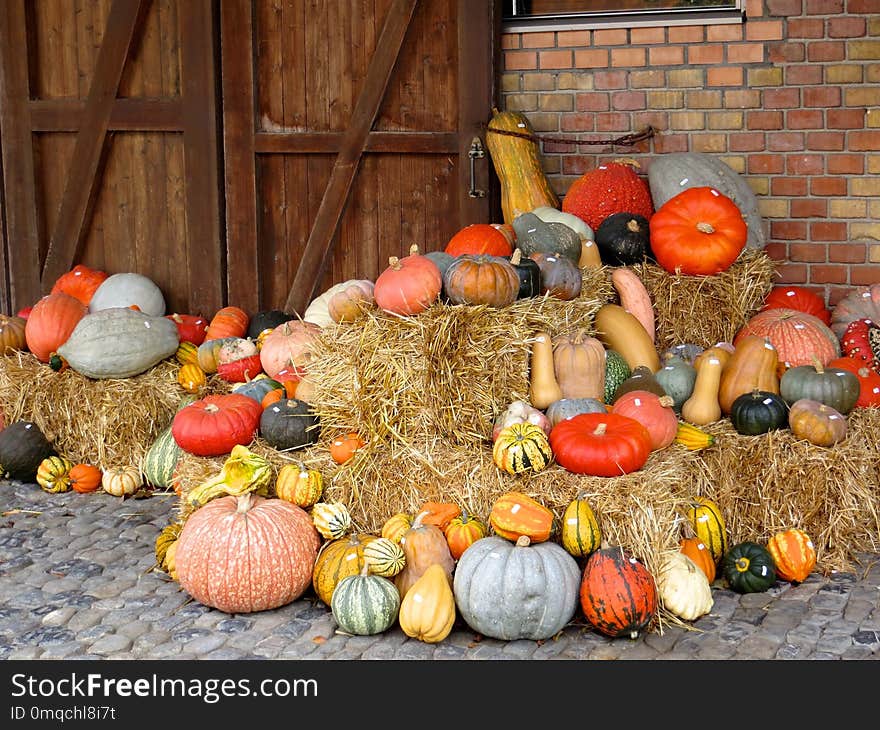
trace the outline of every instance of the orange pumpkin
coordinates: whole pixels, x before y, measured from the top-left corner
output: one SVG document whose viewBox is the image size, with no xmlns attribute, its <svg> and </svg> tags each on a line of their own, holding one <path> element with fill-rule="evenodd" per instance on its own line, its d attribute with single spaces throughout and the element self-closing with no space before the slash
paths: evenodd
<svg viewBox="0 0 880 730">
<path fill-rule="evenodd" d="M 815 548 L 809 536 L 804 530 L 794 528 L 775 533 L 769 540 L 767 546 L 776 566 L 777 577 L 783 580 L 791 582 L 804 582 L 816 566 L 817 559 Z"/>
<path fill-rule="evenodd" d="M 314 359 L 317 346 L 317 335 L 322 331 L 318 325 L 300 320 L 291 320 L 276 327 L 266 336 L 259 351 L 260 361 L 264 372 L 270 377 L 275 378 L 284 384 L 288 379 L 299 380 L 306 374 L 309 363 Z M 284 379 L 277 377 L 286 370 Z"/>
<path fill-rule="evenodd" d="M 502 495 L 494 502 L 489 517 L 489 523 L 496 534 L 515 543 L 520 536 L 528 536 L 532 544 L 549 540 L 553 528 L 554 516 L 553 512 L 535 499 L 521 492 L 513 491 Z"/>
<path fill-rule="evenodd" d="M 74 297 L 63 292 L 46 295 L 36 303 L 26 321 L 25 328 L 25 336 L 28 349 L 43 363 L 48 363 L 51 355 L 66 341 L 78 323 L 88 311 L 87 307 Z"/>
<path fill-rule="evenodd" d="M 648 391 L 634 390 L 626 393 L 614 401 L 610 412 L 634 419 L 643 425 L 650 435 L 653 450 L 658 450 L 670 445 L 675 439 L 679 426 L 678 418 L 673 408 L 673 398 L 667 395 L 660 396 Z"/>
<path fill-rule="evenodd" d="M 398 544 L 404 535 L 409 530 L 413 523 L 413 517 L 406 513 L 396 513 L 387 519 L 384 523 L 381 529 L 380 535 Z"/>
<path fill-rule="evenodd" d="M 102 473 L 101 469 L 93 465 L 84 463 L 80 463 L 73 466 L 68 473 L 71 489 L 79 493 L 89 493 L 97 491 L 102 486 Z"/>
<path fill-rule="evenodd" d="M 24 318 L 16 316 L 9 316 L 0 314 L 0 355 L 10 350 L 17 351 L 25 349 L 26 345 L 25 331 L 26 321 Z"/>
<path fill-rule="evenodd" d="M 331 458 L 338 464 L 342 464 L 350 460 L 358 450 L 366 446 L 366 442 L 355 432 L 351 432 L 334 439 L 331 443 L 329 449 Z"/>
<path fill-rule="evenodd" d="M 444 252 L 455 257 L 463 254 L 478 255 L 482 254 L 500 257 L 509 257 L 513 252 L 512 240 L 493 224 L 475 223 L 464 227 L 454 234 L 445 247 Z"/>
<path fill-rule="evenodd" d="M 212 318 L 206 330 L 203 342 L 227 337 L 245 337 L 249 321 L 249 315 L 242 309 L 236 306 L 226 306 L 217 311 Z"/>
<path fill-rule="evenodd" d="M 417 514 L 420 515 L 422 524 L 432 524 L 438 526 L 441 530 L 445 530 L 453 518 L 458 517 L 461 513 L 461 509 L 457 504 L 434 501 L 426 501 L 420 508 Z"/>
<path fill-rule="evenodd" d="M 79 264 L 58 278 L 52 288 L 50 293 L 64 292 L 80 301 L 83 305 L 88 306 L 96 290 L 109 276 L 106 272 Z"/>
<path fill-rule="evenodd" d="M 410 249 L 410 254 L 403 258 L 389 257 L 389 265 L 377 278 L 374 285 L 374 298 L 376 305 L 384 311 L 404 316 L 419 314 L 429 308 L 438 298 L 442 288 L 442 278 L 439 268 L 431 259 L 419 254 L 418 247 L 414 245 Z"/>
<path fill-rule="evenodd" d="M 476 541 L 487 535 L 487 526 L 483 521 L 462 510 L 459 515 L 452 518 L 444 531 L 450 551 L 454 559 L 458 560 L 467 548 Z"/>
<path fill-rule="evenodd" d="M 751 317 L 739 331 L 732 342 L 736 346 L 745 336 L 754 335 L 767 338 L 777 351 L 780 364 L 786 368 L 814 364 L 813 356 L 825 367 L 833 359 L 841 355 L 840 343 L 834 332 L 817 317 L 797 310 L 779 307 L 761 311 Z"/>
</svg>

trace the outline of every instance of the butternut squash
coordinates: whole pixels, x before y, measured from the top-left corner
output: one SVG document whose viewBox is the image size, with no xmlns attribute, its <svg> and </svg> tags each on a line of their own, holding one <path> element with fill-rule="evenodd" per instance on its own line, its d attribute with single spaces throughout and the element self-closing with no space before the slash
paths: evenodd
<svg viewBox="0 0 880 730">
<path fill-rule="evenodd" d="M 655 314 L 652 301 L 649 292 L 640 278 L 632 269 L 625 267 L 617 267 L 612 270 L 611 277 L 612 286 L 617 291 L 621 306 L 635 316 L 645 329 L 651 339 L 651 343 L 655 343 Z"/>
<path fill-rule="evenodd" d="M 605 362 L 605 348 L 597 338 L 590 336 L 582 329 L 572 334 L 558 335 L 552 339 L 555 375 L 563 394 L 563 398 L 570 399 L 589 398 L 600 400 L 604 397 L 606 363 Z"/>
<path fill-rule="evenodd" d="M 595 241 L 591 239 L 582 239 L 581 244 L 581 252 L 578 264 L 579 268 L 584 269 L 598 269 L 602 267 L 601 255 Z"/>
<path fill-rule="evenodd" d="M 531 348 L 529 388 L 529 400 L 532 407 L 543 410 L 552 403 L 563 398 L 562 390 L 555 376 L 552 340 L 551 335 L 545 331 L 537 331 L 534 337 Z"/>
<path fill-rule="evenodd" d="M 695 369 L 699 369 L 700 363 L 707 358 L 714 356 L 719 358 L 722 363 L 722 368 L 726 367 L 733 352 L 734 348 L 731 343 L 724 342 L 720 342 L 710 347 L 705 349 L 695 357 L 693 365 Z"/>
<path fill-rule="evenodd" d="M 596 337 L 609 349 L 617 351 L 625 360 L 632 371 L 642 364 L 654 372 L 660 369 L 659 355 L 653 341 L 637 318 L 620 305 L 609 303 L 601 306 L 595 316 Z"/>
<path fill-rule="evenodd" d="M 740 395 L 751 392 L 755 389 L 779 394 L 779 378 L 777 374 L 778 354 L 776 349 L 767 338 L 756 335 L 747 335 L 739 340 L 722 373 L 719 394 L 719 402 L 722 412 L 726 415 L 730 414 L 733 401 Z"/>
<path fill-rule="evenodd" d="M 704 426 L 719 420 L 722 414 L 718 396 L 722 372 L 722 364 L 719 358 L 713 356 L 704 360 L 701 366 L 698 370 L 692 394 L 682 405 L 681 416 L 684 421 L 697 426 Z"/>
</svg>

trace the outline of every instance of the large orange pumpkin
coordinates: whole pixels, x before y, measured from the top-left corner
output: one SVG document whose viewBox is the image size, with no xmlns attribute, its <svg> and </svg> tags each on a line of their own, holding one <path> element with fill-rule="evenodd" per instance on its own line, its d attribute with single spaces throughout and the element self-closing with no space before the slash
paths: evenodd
<svg viewBox="0 0 880 730">
<path fill-rule="evenodd" d="M 807 287 L 792 285 L 778 285 L 773 287 L 765 298 L 762 309 L 785 308 L 802 311 L 817 317 L 826 325 L 831 326 L 831 310 L 826 307 L 823 298 Z"/>
<path fill-rule="evenodd" d="M 201 604 L 229 613 L 245 613 L 273 609 L 287 604 L 298 598 L 309 587 L 321 540 L 308 514 L 298 506 L 280 499 L 267 499 L 251 493 L 215 498 L 195 511 L 186 521 L 180 535 L 175 557 L 178 579 L 182 588 Z"/>
<path fill-rule="evenodd" d="M 814 364 L 814 357 L 824 366 L 841 354 L 840 344 L 834 332 L 817 317 L 798 310 L 783 308 L 773 308 L 759 312 L 749 319 L 736 335 L 733 341 L 734 347 L 747 335 L 756 335 L 768 339 L 776 349 L 779 363 L 785 368 Z"/>
<path fill-rule="evenodd" d="M 880 372 L 876 371 L 862 360 L 852 357 L 840 357 L 832 360 L 828 363 L 828 367 L 847 370 L 855 374 L 859 381 L 859 396 L 854 407 L 860 408 L 869 407 L 880 407 Z"/>
<path fill-rule="evenodd" d="M 377 306 L 387 312 L 404 316 L 415 315 L 429 308 L 438 298 L 442 288 L 442 277 L 439 268 L 430 258 L 420 255 L 417 246 L 412 246 L 409 255 L 402 258 L 390 257 L 388 266 L 377 278 L 374 285 L 374 299 Z"/>
<path fill-rule="evenodd" d="M 46 295 L 36 303 L 26 321 L 25 328 L 25 336 L 28 349 L 43 363 L 48 363 L 50 357 L 68 338 L 78 323 L 88 311 L 87 307 L 74 297 L 63 292 Z"/>
<path fill-rule="evenodd" d="M 64 292 L 72 296 L 87 306 L 98 287 L 108 278 L 108 274 L 101 270 L 91 268 L 82 264 L 78 264 L 58 278 L 52 288 L 50 293 Z"/>
<path fill-rule="evenodd" d="M 7 350 L 18 351 L 26 349 L 26 341 L 25 332 L 26 320 L 18 316 L 9 316 L 0 314 L 0 354 L 4 354 Z"/>
<path fill-rule="evenodd" d="M 651 436 L 652 450 L 658 450 L 670 445 L 675 439 L 678 428 L 678 418 L 672 406 L 674 402 L 671 396 L 667 395 L 659 396 L 652 392 L 641 390 L 634 390 L 626 393 L 614 401 L 611 412 L 620 415 L 632 418 L 642 424 Z"/>
</svg>

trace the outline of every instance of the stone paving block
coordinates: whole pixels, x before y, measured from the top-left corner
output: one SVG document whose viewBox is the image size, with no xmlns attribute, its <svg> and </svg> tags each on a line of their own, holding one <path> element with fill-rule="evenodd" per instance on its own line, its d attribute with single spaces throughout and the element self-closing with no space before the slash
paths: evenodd
<svg viewBox="0 0 880 730">
<path fill-rule="evenodd" d="M 121 634 L 110 634 L 103 637 L 89 646 L 88 651 L 93 654 L 102 655 L 108 655 L 123 652 L 128 652 L 132 645 L 132 639 Z"/>
<path fill-rule="evenodd" d="M 528 659 L 532 657 L 537 647 L 536 642 L 531 640 L 512 640 L 506 642 L 502 650 L 503 655 L 508 658 L 515 659 Z"/>
<path fill-rule="evenodd" d="M 73 607 L 64 607 L 55 609 L 43 616 L 42 621 L 43 624 L 49 626 L 59 626 L 66 625 L 71 618 L 77 611 L 77 609 Z"/>
<path fill-rule="evenodd" d="M 208 653 L 224 646 L 228 637 L 226 635 L 215 633 L 211 633 L 207 635 L 195 638 L 187 645 L 186 650 L 197 655 Z"/>
<path fill-rule="evenodd" d="M 108 612 L 98 609 L 90 608 L 77 611 L 69 620 L 67 624 L 68 628 L 75 632 L 79 632 L 101 623 Z"/>
<path fill-rule="evenodd" d="M 148 653 L 154 647 L 171 641 L 171 633 L 167 631 L 159 631 L 153 630 L 134 638 L 132 645 L 132 652 L 138 654 Z"/>
<path fill-rule="evenodd" d="M 761 634 L 747 637 L 741 643 L 737 645 L 735 655 L 745 658 L 761 660 L 772 659 L 778 651 L 782 643 L 775 638 Z"/>
<path fill-rule="evenodd" d="M 150 632 L 152 627 L 149 623 L 137 620 L 129 621 L 117 626 L 116 633 L 127 637 L 134 640 L 141 636 Z"/>
<path fill-rule="evenodd" d="M 80 655 L 85 653 L 85 649 L 82 643 L 74 641 L 58 644 L 46 646 L 40 659 L 50 659 L 55 660 L 68 659 L 76 655 Z"/>
</svg>

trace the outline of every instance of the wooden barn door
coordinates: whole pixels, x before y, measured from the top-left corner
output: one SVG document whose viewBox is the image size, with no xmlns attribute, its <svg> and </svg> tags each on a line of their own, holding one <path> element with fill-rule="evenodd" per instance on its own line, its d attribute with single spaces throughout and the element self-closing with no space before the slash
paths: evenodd
<svg viewBox="0 0 880 730">
<path fill-rule="evenodd" d="M 334 283 L 353 278 L 376 278 L 391 257 L 405 255 L 414 243 L 424 252 L 442 249 L 455 230 L 471 222 L 490 221 L 489 156 L 474 157 L 472 182 L 470 149 L 483 147 L 483 129 L 490 117 L 494 94 L 497 18 L 494 0 L 225 0 L 221 5 L 221 52 L 229 302 L 251 311 L 276 308 L 301 314 L 312 297 Z"/>
</svg>

